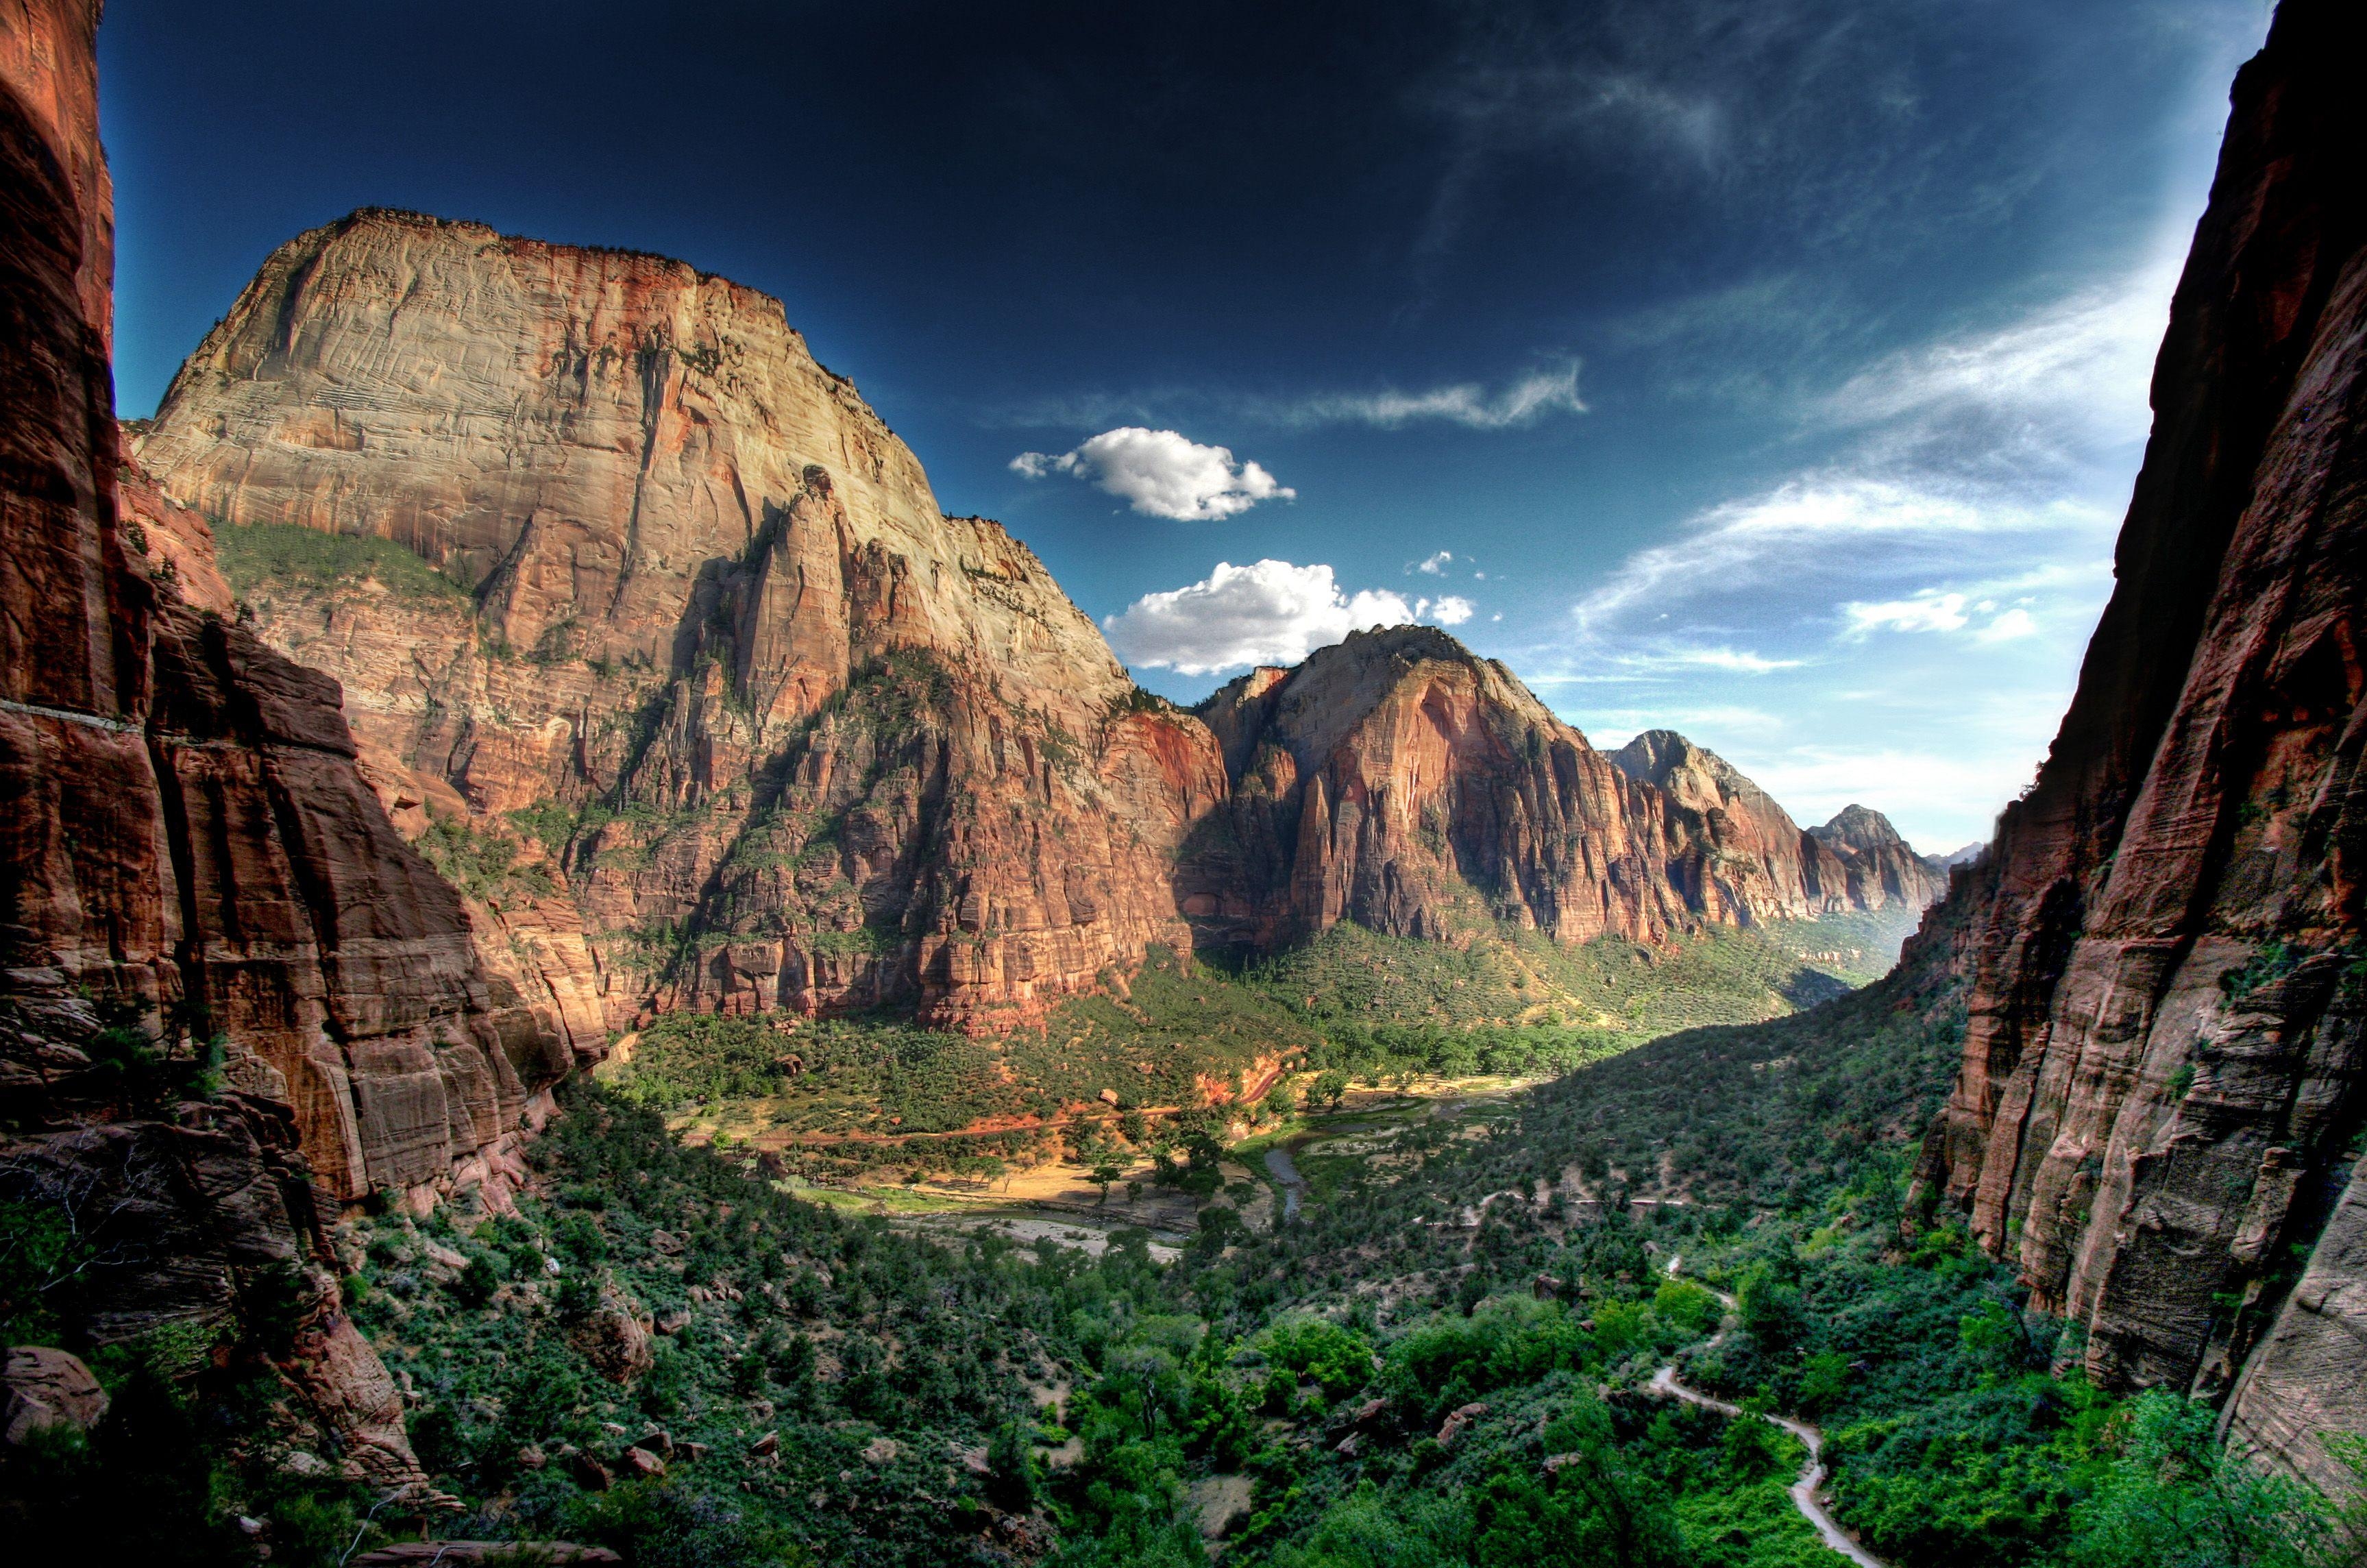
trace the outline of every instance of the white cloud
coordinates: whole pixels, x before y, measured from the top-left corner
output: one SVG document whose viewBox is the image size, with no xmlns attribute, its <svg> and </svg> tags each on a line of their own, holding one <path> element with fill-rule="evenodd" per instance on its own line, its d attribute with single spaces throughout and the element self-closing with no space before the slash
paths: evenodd
<svg viewBox="0 0 2367 1568">
<path fill-rule="evenodd" d="M 1637 657 L 1630 662 L 1642 665 L 1714 669 L 1743 674 L 1761 675 L 1800 666 L 1802 660 L 1772 658 L 1749 651 L 1724 647 L 1676 647 Z"/>
<path fill-rule="evenodd" d="M 1972 641 L 1981 644 L 1993 644 L 2037 635 L 2040 628 L 2033 615 L 2020 606 L 2001 609 L 1994 597 L 1970 603 L 1967 593 L 1927 589 L 1909 597 L 1877 603 L 1852 602 L 1841 607 L 1847 623 L 1842 635 L 1858 642 L 1875 631 L 1950 633 L 1971 629 Z M 1988 616 L 1985 624 L 1973 628 L 1975 616 Z"/>
<path fill-rule="evenodd" d="M 1103 623 L 1114 647 L 1128 665 L 1200 676 L 1250 665 L 1297 664 L 1317 648 L 1342 641 L 1353 631 L 1426 620 L 1444 626 L 1460 625 L 1475 613 L 1470 601 L 1453 596 L 1412 601 L 1390 590 L 1343 591 L 1328 563 L 1300 565 L 1268 558 L 1242 567 L 1220 562 L 1205 580 L 1176 589 L 1147 595 Z"/>
<path fill-rule="evenodd" d="M 1723 595 L 1746 586 L 1758 597 L 1778 587 L 1813 587 L 1853 568 L 1863 572 L 1878 556 L 1946 559 L 1979 537 L 2079 534 L 2107 529 L 2117 520 L 2092 505 L 2064 499 L 2035 501 L 1992 494 L 1920 476 L 1880 477 L 1837 471 L 1802 476 L 1762 496 L 1721 505 L 1703 513 L 1679 539 L 1633 554 L 1573 610 L 1581 629 L 1605 629 L 1630 609 L 1702 595 Z"/>
<path fill-rule="evenodd" d="M 1446 566 L 1455 559 L 1450 551 L 1440 550 L 1415 565 L 1414 569 L 1430 575 L 1444 575 Z"/>
<path fill-rule="evenodd" d="M 2039 630 L 2036 620 L 2026 609 L 2017 607 L 2006 610 L 1976 634 L 1976 640 L 1985 643 L 1999 642 L 2036 635 Z"/>
<path fill-rule="evenodd" d="M 1878 630 L 1908 632 L 1954 631 L 1969 623 L 1965 613 L 1966 597 L 1961 593 L 1942 593 L 1928 590 L 1910 598 L 1872 604 L 1853 602 L 1841 607 L 1848 620 L 1847 634 L 1860 639 Z"/>
<path fill-rule="evenodd" d="M 2000 410 L 2024 421 L 2043 418 L 2064 437 L 2082 441 L 2143 438 L 2148 419 L 2143 393 L 2167 319 L 2167 304 L 2178 274 L 2182 246 L 2157 256 L 2132 277 L 2044 307 L 1993 331 L 1962 335 L 1888 357 L 1859 372 L 1822 402 L 1822 411 L 1840 425 L 1872 425 L 1908 416 Z"/>
<path fill-rule="evenodd" d="M 1455 383 L 1411 392 L 1390 390 L 1374 393 L 1328 393 L 1267 405 L 1266 416 L 1293 426 L 1358 423 L 1390 429 L 1417 422 L 1438 421 L 1475 429 L 1496 430 L 1528 426 L 1552 414 L 1581 414 L 1588 411 L 1577 390 L 1579 365 L 1573 360 L 1557 369 L 1535 370 L 1493 394 L 1478 382 Z"/>
<path fill-rule="evenodd" d="M 1034 480 L 1059 473 L 1089 479 L 1104 491 L 1127 500 L 1137 513 L 1184 520 L 1211 520 L 1236 515 L 1266 499 L 1294 499 L 1297 494 L 1255 461 L 1237 461 L 1229 448 L 1195 443 L 1176 431 L 1124 426 L 1098 434 L 1063 455 L 1027 451 L 1012 460 L 1010 469 Z"/>
</svg>

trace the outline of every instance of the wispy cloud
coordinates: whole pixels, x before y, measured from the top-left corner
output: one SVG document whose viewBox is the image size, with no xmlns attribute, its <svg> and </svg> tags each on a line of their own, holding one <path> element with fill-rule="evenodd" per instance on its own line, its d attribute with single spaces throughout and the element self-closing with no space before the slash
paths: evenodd
<svg viewBox="0 0 2367 1568">
<path fill-rule="evenodd" d="M 1417 392 L 1332 392 L 1268 403 L 1263 416 L 1274 424 L 1297 427 L 1342 425 L 1363 425 L 1387 429 L 1425 422 L 1445 423 L 1477 430 L 1500 430 L 1532 425 L 1549 415 L 1583 414 L 1587 409 L 1578 392 L 1579 366 L 1573 361 L 1557 369 L 1532 371 L 1495 392 L 1478 382 L 1455 383 Z"/>
<path fill-rule="evenodd" d="M 1963 331 L 1869 360 L 1805 402 L 1805 429 L 1840 452 L 1763 490 L 1702 509 L 1670 538 L 1629 554 L 1571 606 L 1572 640 L 1558 649 L 1554 670 L 1580 724 L 1655 707 L 1766 710 L 1761 684 L 1795 696 L 1806 710 L 1840 711 L 1865 744 L 1781 743 L 1740 731 L 1695 737 L 1754 759 L 1745 769 L 1795 810 L 1828 812 L 1852 800 L 1944 824 L 1964 838 L 2025 778 L 2067 698 L 2079 645 L 2110 588 L 2110 548 L 2149 417 L 2145 393 L 2175 273 L 2157 260 L 2109 283 L 2075 290 L 1981 331 Z M 1718 699 L 1747 688 L 1755 699 L 1743 706 Z"/>
<path fill-rule="evenodd" d="M 1120 421 L 1139 425 L 1222 422 L 1284 430 L 1353 426 L 1393 430 L 1421 424 L 1452 426 L 1483 433 L 1524 428 L 1550 418 L 1587 413 L 1578 388 L 1580 365 L 1569 358 L 1530 369 L 1493 386 L 1482 381 L 1457 381 L 1412 389 L 1331 390 L 1285 394 L 1250 392 L 1229 389 L 1171 387 L 1124 392 L 1084 392 L 1035 400 L 993 410 L 984 419 L 989 426 L 1021 429 L 1073 428 Z"/>
<path fill-rule="evenodd" d="M 2034 501 L 1977 493 L 1931 475 L 1873 476 L 1838 469 L 1801 476 L 1763 495 L 1720 505 L 1702 514 L 1673 541 L 1636 552 L 1572 608 L 1580 631 L 1607 637 L 1638 609 L 1666 615 L 1669 605 L 1748 594 L 1764 608 L 1771 594 L 1814 598 L 1819 590 L 1869 571 L 1926 570 L 1964 557 L 1968 541 L 1985 537 L 2053 535 L 2109 528 L 2114 519 L 2090 503 L 2063 499 Z"/>
</svg>

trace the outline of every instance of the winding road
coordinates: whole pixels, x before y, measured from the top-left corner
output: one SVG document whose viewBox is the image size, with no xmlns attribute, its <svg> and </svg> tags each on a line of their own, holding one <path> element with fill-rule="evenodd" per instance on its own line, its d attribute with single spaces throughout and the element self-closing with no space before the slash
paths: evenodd
<svg viewBox="0 0 2367 1568">
<path fill-rule="evenodd" d="M 1819 1490 L 1829 1472 L 1821 1459 L 1824 1434 L 1813 1425 L 1772 1414 L 1761 1417 L 1798 1438 L 1807 1449 L 1807 1461 L 1788 1491 L 1795 1508 L 1816 1529 L 1826 1546 L 1863 1568 L 1889 1568 L 1888 1564 L 1859 1545 L 1840 1525 L 1825 1507 Z M 1680 1382 L 1673 1363 L 1659 1369 L 1648 1386 L 1650 1392 L 1738 1417 L 1747 1414 L 1738 1407 Z M 1735 1297 L 1704 1285 L 1729 1312 L 1739 1308 Z M 1665 1271 L 1672 1278 L 1678 1277 L 1682 1255 L 1671 1256 Z M 1729 1332 L 1722 1327 L 1709 1343 L 1713 1347 L 1724 1340 Z"/>
</svg>

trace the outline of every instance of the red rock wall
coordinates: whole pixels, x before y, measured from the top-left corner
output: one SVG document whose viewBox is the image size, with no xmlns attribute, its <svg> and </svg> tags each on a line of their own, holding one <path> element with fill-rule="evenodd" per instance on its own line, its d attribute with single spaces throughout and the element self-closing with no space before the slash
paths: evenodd
<svg viewBox="0 0 2367 1568">
<path fill-rule="evenodd" d="M 172 1322 L 235 1320 L 279 1270 L 302 1274 L 308 1312 L 288 1376 L 357 1471 L 379 1483 L 420 1483 L 384 1372 L 343 1318 L 316 1204 L 472 1183 L 496 1204 L 518 1173 L 512 1153 L 529 1093 L 566 1068 L 544 1028 L 480 969 L 459 900 L 395 832 L 357 770 L 334 681 L 292 665 L 223 617 L 204 530 L 150 494 L 120 504 L 107 328 L 111 213 L 96 125 L 95 6 L 0 8 L 0 1106 L 13 1132 L 0 1142 L 0 1192 L 25 1203 L 90 1200 L 112 1230 L 77 1329 L 101 1344 Z M 130 1028 L 193 1072 L 198 1046 L 219 1030 L 227 1047 L 223 1085 L 209 1098 L 153 1105 L 104 1062 L 111 1028 Z"/>
<path fill-rule="evenodd" d="M 424 1491 L 391 1380 L 343 1314 L 318 1201 L 452 1179 L 454 1158 L 481 1160 L 508 1140 L 524 1095 L 516 1062 L 547 1076 L 529 1028 L 511 1030 L 473 963 L 455 899 L 398 839 L 357 777 L 334 682 L 296 667 L 182 597 L 216 591 L 202 536 L 148 508 L 160 538 L 123 519 L 108 358 L 112 210 L 96 127 L 95 4 L 0 6 L 0 1194 L 17 1203 L 73 1207 L 98 1248 L 68 1325 L 93 1344 L 134 1338 L 170 1322 L 236 1328 L 296 1278 L 303 1312 L 285 1375 L 291 1425 L 311 1424 L 357 1478 Z M 183 1055 L 218 1026 L 227 1037 L 226 1083 L 206 1098 L 153 1106 L 100 1060 L 125 1019 L 156 1049 Z M 371 1055 L 412 1042 L 428 1055 L 434 1092 L 418 1094 Z"/>
<path fill-rule="evenodd" d="M 2367 610 L 2367 99 L 2357 92 L 2347 6 L 2286 0 L 2262 53 L 2239 74 L 2217 179 L 2175 301 L 2154 382 L 2156 426 L 2118 550 L 2116 591 L 2090 647 L 2077 695 L 2032 793 L 2005 812 L 1988 862 L 1959 881 L 1972 1019 L 1955 1094 L 1927 1143 L 1921 1175 L 1933 1195 L 1965 1210 L 1984 1244 L 2018 1264 L 2037 1304 L 2083 1329 L 2085 1365 L 2109 1385 L 2169 1384 L 2223 1398 L 2263 1333 L 2329 1289 L 2291 1293 L 2293 1250 L 2318 1243 L 2367 1107 L 2367 998 L 2360 983 L 2361 870 L 2367 837 L 2361 610 Z M 2328 1469 L 2304 1426 L 2264 1404 L 2248 1418 L 2277 1452 L 2313 1473 Z M 2367 1410 L 2352 1399 L 2335 1424 L 2367 1428 Z M 2354 1389 L 2367 1367 L 2354 1342 L 2343 1362 Z"/>
<path fill-rule="evenodd" d="M 1903 844 L 1829 846 L 1801 832 L 1772 801 L 1718 759 L 1670 734 L 1670 756 L 1624 761 L 1600 753 L 1543 707 L 1502 665 L 1478 658 L 1449 635 L 1428 628 L 1361 632 L 1290 670 L 1261 669 L 1230 684 L 1200 706 L 1233 779 L 1233 801 L 1195 830 L 1179 879 L 1186 912 L 1207 937 L 1265 946 L 1319 930 L 1344 917 L 1387 934 L 1443 938 L 1478 919 L 1502 918 L 1572 943 L 1609 935 L 1654 943 L 1704 921 L 1737 925 L 1930 899 L 1937 881 Z"/>
</svg>

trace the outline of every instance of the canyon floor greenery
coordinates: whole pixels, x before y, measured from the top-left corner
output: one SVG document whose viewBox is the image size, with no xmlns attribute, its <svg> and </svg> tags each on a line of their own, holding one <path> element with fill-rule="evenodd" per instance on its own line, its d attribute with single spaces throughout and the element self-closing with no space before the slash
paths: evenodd
<svg viewBox="0 0 2367 1568">
<path fill-rule="evenodd" d="M 1693 1029 L 1598 1061 L 1526 1092 L 1433 1098 L 1370 1090 L 1336 1113 L 1320 1073 L 1297 1077 L 1298 1107 L 1229 1149 L 1213 1119 L 1184 1124 L 1162 1174 L 1205 1199 L 1181 1255 L 1163 1266 L 1139 1226 L 1015 1240 L 991 1230 L 917 1235 L 908 1219 L 806 1200 L 749 1146 L 686 1147 L 664 1124 L 655 1076 L 577 1085 L 532 1154 L 539 1180 L 513 1215 L 378 1213 L 338 1227 L 351 1308 L 405 1389 L 415 1447 L 462 1511 L 436 1522 L 448 1537 L 594 1540 L 641 1564 L 1048 1562 L 1354 1568 L 1501 1563 L 1818 1566 L 1835 1562 L 1784 1494 L 1802 1455 L 1777 1429 L 1654 1396 L 1662 1366 L 1743 1407 L 1813 1418 L 1828 1432 L 1833 1511 L 1873 1550 L 1903 1568 L 2132 1568 L 2154 1562 L 2325 1568 L 2355 1560 L 2362 1519 L 2249 1471 L 2213 1446 L 2209 1413 L 2161 1393 L 2122 1402 L 2048 1369 L 2056 1335 L 1958 1226 L 1911 1212 L 1905 1177 L 1914 1136 L 1946 1087 L 1964 1025 L 1953 988 L 1901 975 L 1817 1009 L 1756 1025 Z M 234 1555 L 237 1514 L 266 1521 L 277 1562 L 327 1563 L 386 1532 L 358 1491 L 324 1478 L 300 1484 L 239 1418 L 267 1389 L 158 1346 L 101 1362 L 129 1412 L 89 1451 L 56 1453 L 35 1510 L 63 1507 L 130 1472 L 180 1501 L 191 1561 Z M 1295 1220 L 1251 1224 L 1259 1184 L 1226 1176 L 1296 1145 L 1303 1203 Z"/>
</svg>

